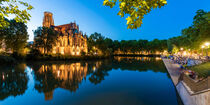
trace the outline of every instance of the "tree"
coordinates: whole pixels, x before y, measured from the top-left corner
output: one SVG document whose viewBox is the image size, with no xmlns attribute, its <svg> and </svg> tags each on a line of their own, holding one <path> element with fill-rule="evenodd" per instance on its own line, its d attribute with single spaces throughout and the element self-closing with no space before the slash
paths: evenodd
<svg viewBox="0 0 210 105">
<path fill-rule="evenodd" d="M 141 51 L 145 51 L 146 50 L 146 46 L 148 42 L 148 40 L 138 40 L 138 46 L 137 44 L 139 53 Z"/>
<path fill-rule="evenodd" d="M 167 2 L 166 0 L 104 0 L 103 5 L 108 6 L 111 8 L 115 6 L 117 2 L 118 4 L 119 2 L 119 7 L 120 9 L 118 13 L 121 17 L 128 16 L 126 19 L 127 21 L 127 28 L 130 29 L 136 29 L 141 26 L 142 22 L 142 20 L 146 14 L 150 12 L 152 10 L 159 7 L 160 8 L 168 3 Z"/>
<path fill-rule="evenodd" d="M 56 44 L 56 39 L 57 41 L 58 35 L 59 35 L 57 31 L 56 32 L 53 28 L 49 27 L 51 28 L 45 27 L 38 27 L 38 29 L 34 31 L 35 37 L 34 42 L 35 40 L 34 46 L 35 44 L 35 48 L 43 48 L 44 50 L 44 54 L 45 54 L 51 51 L 52 50 L 52 46 Z"/>
<path fill-rule="evenodd" d="M 4 29 L 0 29 L 0 49 L 2 46 L 3 42 L 5 38 L 5 35 L 6 33 Z"/>
<path fill-rule="evenodd" d="M 101 52 L 105 54 L 105 52 L 107 48 L 106 46 L 107 46 L 104 41 L 105 39 L 106 38 L 99 33 L 95 32 L 93 35 L 92 33 L 88 39 L 88 45 L 90 50 L 92 50 L 93 47 L 95 47 L 100 50 L 101 50 Z"/>
<path fill-rule="evenodd" d="M 100 33 L 94 32 L 96 33 L 91 34 L 89 38 L 88 36 L 88 49 L 89 51 L 92 50 L 93 47 L 97 47 L 97 49 L 99 45 L 100 47 L 99 43 L 100 45 L 104 39 L 104 38 Z"/>
<path fill-rule="evenodd" d="M 6 48 L 11 50 L 14 54 L 14 52 L 17 53 L 21 53 L 22 49 L 23 50 L 27 43 L 28 37 L 27 27 L 24 23 L 20 22 L 16 22 L 15 20 L 7 20 L 8 24 L 9 22 L 9 27 L 6 27 L 0 30 L 0 34 L 1 33 L 4 35 L 0 35 L 1 36 L 3 36 L 4 41 L 6 45 Z"/>
<path fill-rule="evenodd" d="M 171 45 L 175 46 L 174 48 L 180 49 L 181 47 L 186 49 L 190 49 L 194 51 L 199 51 L 197 50 L 201 49 L 201 45 L 205 42 L 210 40 L 210 21 L 209 23 L 210 17 L 210 12 L 206 12 L 203 10 L 197 10 L 196 14 L 193 19 L 193 24 L 187 28 L 183 29 L 182 31 L 182 35 L 180 36 L 169 39 L 170 41 L 170 47 Z"/>
<path fill-rule="evenodd" d="M 28 23 L 27 22 L 31 16 L 28 12 L 29 11 L 32 9 L 33 9 L 33 7 L 27 3 L 19 0 L 0 0 L 0 29 L 4 27 L 9 25 L 9 22 L 6 21 L 5 17 L 10 17 L 8 16 L 13 15 L 15 16 L 14 19 L 16 22 Z M 20 6 L 24 7 L 26 8 L 21 9 L 20 10 Z"/>
<path fill-rule="evenodd" d="M 115 51 L 119 50 L 120 46 L 120 42 L 118 40 L 114 40 L 113 43 L 113 47 L 112 45 L 113 51 Z"/>
</svg>

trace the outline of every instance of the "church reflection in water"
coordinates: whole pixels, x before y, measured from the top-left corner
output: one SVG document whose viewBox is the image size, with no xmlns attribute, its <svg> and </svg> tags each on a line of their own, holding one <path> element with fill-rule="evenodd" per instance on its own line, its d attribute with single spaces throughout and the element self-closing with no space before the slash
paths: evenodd
<svg viewBox="0 0 210 105">
<path fill-rule="evenodd" d="M 90 63 L 84 62 L 86 63 L 76 62 L 78 63 L 60 64 L 45 64 L 41 65 L 39 69 L 36 71 L 35 69 L 35 81 L 36 79 L 35 85 L 35 89 L 36 89 L 40 92 L 44 92 L 45 96 L 45 100 L 51 100 L 53 97 L 53 92 L 55 88 L 62 88 L 70 91 L 71 92 L 77 92 L 75 91 L 79 88 L 79 84 L 84 80 L 86 80 L 86 77 L 89 72 L 94 71 L 100 66 L 100 62 Z"/>
</svg>

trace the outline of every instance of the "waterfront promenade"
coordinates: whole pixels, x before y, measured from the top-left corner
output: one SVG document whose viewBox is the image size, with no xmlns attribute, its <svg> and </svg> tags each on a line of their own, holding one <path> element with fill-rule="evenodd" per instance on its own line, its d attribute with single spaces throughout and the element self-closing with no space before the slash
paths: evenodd
<svg viewBox="0 0 210 105">
<path fill-rule="evenodd" d="M 197 82 L 193 82 L 194 84 L 188 85 L 190 84 L 188 83 L 183 82 L 186 80 L 179 80 L 179 79 L 181 75 L 182 70 L 181 70 L 179 65 L 174 63 L 169 59 L 163 59 L 163 61 L 167 69 L 168 73 L 169 73 L 173 83 L 176 88 L 177 91 L 180 97 L 181 98 L 184 105 L 210 105 L 210 93 L 209 89 L 205 89 L 204 91 L 196 92 L 193 91 L 193 85 L 196 85 L 199 89 L 199 86 L 203 86 L 201 85 L 199 85 L 195 84 Z M 208 85 L 208 79 L 207 77 L 207 82 L 204 83 L 207 85 Z M 193 81 L 192 78 L 191 81 Z M 190 79 L 189 77 L 188 79 Z"/>
<path fill-rule="evenodd" d="M 169 74 L 170 74 L 173 84 L 176 86 L 178 83 L 179 78 L 181 74 L 181 70 L 178 64 L 172 63 L 173 62 L 169 59 L 163 59 L 165 65 L 167 69 Z"/>
</svg>

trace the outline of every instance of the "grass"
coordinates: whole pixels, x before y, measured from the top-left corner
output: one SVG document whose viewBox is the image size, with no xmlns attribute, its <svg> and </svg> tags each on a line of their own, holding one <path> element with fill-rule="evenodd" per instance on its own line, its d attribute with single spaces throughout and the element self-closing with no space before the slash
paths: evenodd
<svg viewBox="0 0 210 105">
<path fill-rule="evenodd" d="M 187 67 L 187 68 L 196 72 L 197 74 L 198 72 L 198 76 L 201 77 L 206 77 L 210 76 L 210 62 L 205 62 L 207 63 L 202 63 L 202 64 L 189 67 Z"/>
</svg>

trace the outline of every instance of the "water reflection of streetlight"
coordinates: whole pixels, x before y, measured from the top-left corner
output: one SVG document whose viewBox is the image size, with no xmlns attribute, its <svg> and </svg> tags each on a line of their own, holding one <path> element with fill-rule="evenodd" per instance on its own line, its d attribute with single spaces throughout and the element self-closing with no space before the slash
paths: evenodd
<svg viewBox="0 0 210 105">
<path fill-rule="evenodd" d="M 4 73 L 2 77 L 3 79 L 4 81 L 5 79 Z"/>
<path fill-rule="evenodd" d="M 94 71 L 96 71 L 96 67 L 94 65 L 93 70 Z"/>
</svg>

